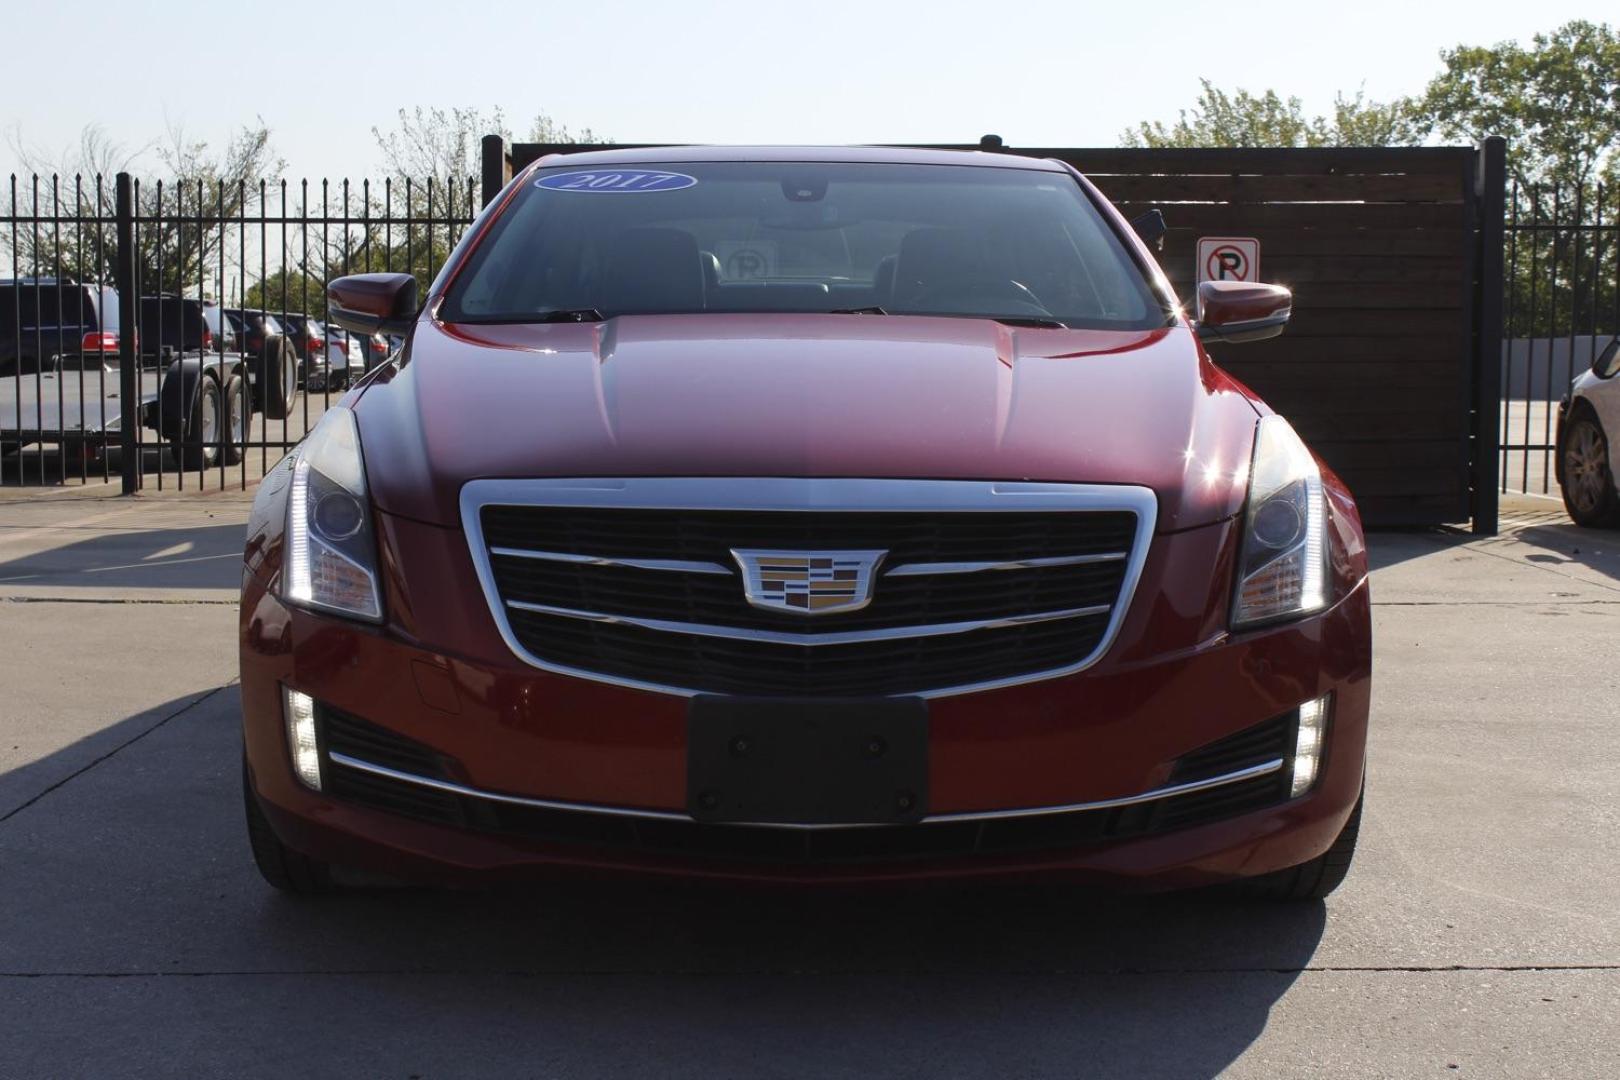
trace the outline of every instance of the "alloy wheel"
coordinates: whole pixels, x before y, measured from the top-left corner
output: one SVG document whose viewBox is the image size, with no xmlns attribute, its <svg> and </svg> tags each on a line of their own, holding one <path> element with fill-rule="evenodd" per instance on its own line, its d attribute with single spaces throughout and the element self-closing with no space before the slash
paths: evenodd
<svg viewBox="0 0 1620 1080">
<path fill-rule="evenodd" d="M 1603 435 L 1591 420 L 1583 418 L 1576 421 L 1566 440 L 1565 449 L 1565 484 L 1572 502 L 1584 513 L 1595 512 L 1604 499 L 1610 480 Z"/>
</svg>

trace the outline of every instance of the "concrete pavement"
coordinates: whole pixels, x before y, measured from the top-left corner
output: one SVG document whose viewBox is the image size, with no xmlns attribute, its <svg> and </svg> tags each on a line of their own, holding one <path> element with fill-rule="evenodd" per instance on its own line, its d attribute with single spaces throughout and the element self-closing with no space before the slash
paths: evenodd
<svg viewBox="0 0 1620 1080">
<path fill-rule="evenodd" d="M 1022 888 L 760 896 L 712 888 L 583 886 L 491 893 L 372 891 L 307 905 L 273 895 L 253 873 L 240 824 L 234 646 L 235 549 L 248 504 L 241 496 L 123 501 L 31 493 L 0 502 L 0 1017 L 0 1076 L 658 1076 L 1604 1077 L 1620 1074 L 1620 917 L 1612 904 L 1620 818 L 1620 534 L 1576 531 L 1550 503 L 1511 503 L 1503 537 L 1483 541 L 1432 532 L 1374 537 L 1377 662 L 1367 811 L 1357 866 L 1325 906 L 1258 908 L 1197 897 L 1121 898 Z"/>
</svg>

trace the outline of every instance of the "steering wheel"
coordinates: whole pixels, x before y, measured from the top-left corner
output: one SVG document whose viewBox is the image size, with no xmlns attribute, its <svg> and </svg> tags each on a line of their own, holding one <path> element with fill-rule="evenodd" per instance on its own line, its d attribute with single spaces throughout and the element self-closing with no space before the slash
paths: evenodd
<svg viewBox="0 0 1620 1080">
<path fill-rule="evenodd" d="M 993 311 L 1002 314 L 1023 314 L 1047 317 L 1054 315 L 1028 287 L 1014 279 L 985 279 L 955 282 L 923 291 L 912 299 L 910 306 L 928 310 L 958 310 L 974 313 Z"/>
</svg>

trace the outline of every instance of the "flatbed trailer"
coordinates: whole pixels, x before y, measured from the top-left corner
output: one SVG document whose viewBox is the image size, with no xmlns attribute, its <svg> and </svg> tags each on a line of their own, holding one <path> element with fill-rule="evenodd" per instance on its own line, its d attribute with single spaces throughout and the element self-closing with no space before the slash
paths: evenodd
<svg viewBox="0 0 1620 1080">
<path fill-rule="evenodd" d="M 187 467 L 214 461 L 222 451 L 230 461 L 245 447 L 252 412 L 262 410 L 253 364 L 240 354 L 196 351 L 182 354 L 167 352 L 160 358 L 145 357 L 138 368 L 133 410 L 123 398 L 119 366 L 88 356 L 83 366 L 57 365 L 48 370 L 0 376 L 0 451 L 9 454 L 33 444 L 57 444 L 69 453 L 101 452 L 119 445 L 123 425 L 130 416 L 170 446 Z M 277 398 L 285 410 L 285 398 Z"/>
</svg>

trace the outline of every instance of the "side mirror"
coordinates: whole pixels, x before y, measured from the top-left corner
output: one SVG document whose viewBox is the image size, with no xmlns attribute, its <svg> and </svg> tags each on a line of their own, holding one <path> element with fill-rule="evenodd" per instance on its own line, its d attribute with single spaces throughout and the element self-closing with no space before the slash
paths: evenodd
<svg viewBox="0 0 1620 1080">
<path fill-rule="evenodd" d="M 345 276 L 331 281 L 327 287 L 329 321 L 358 334 L 368 337 L 377 332 L 407 334 L 416 318 L 418 305 L 418 286 L 414 275 L 399 273 L 371 273 Z"/>
<path fill-rule="evenodd" d="M 1201 339 L 1237 343 L 1259 341 L 1280 335 L 1290 317 L 1292 299 L 1290 289 L 1275 285 L 1234 281 L 1207 281 L 1199 284 L 1200 319 L 1196 327 Z"/>
<path fill-rule="evenodd" d="M 1605 379 L 1614 377 L 1620 370 L 1620 337 L 1615 337 L 1610 343 L 1594 360 L 1591 369 L 1597 377 Z"/>
<path fill-rule="evenodd" d="M 1169 229 L 1161 209 L 1153 208 L 1129 220 L 1131 227 L 1144 242 L 1155 250 L 1162 250 L 1164 237 Z"/>
</svg>

